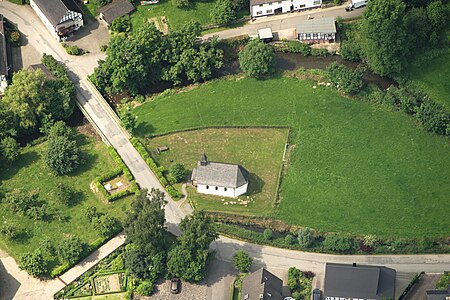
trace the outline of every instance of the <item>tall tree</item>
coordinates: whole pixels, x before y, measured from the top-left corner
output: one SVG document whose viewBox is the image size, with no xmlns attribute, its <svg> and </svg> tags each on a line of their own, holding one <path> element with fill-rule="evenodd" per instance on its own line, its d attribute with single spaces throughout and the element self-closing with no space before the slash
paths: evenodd
<svg viewBox="0 0 450 300">
<path fill-rule="evenodd" d="M 241 68 L 247 75 L 251 77 L 260 78 L 265 76 L 269 74 L 273 71 L 274 63 L 274 52 L 272 47 L 265 44 L 261 41 L 257 39 L 254 39 L 247 44 L 243 50 L 239 54 L 239 60 Z"/>
<path fill-rule="evenodd" d="M 236 12 L 235 3 L 231 0 L 217 0 L 214 5 L 210 12 L 211 18 L 215 24 L 225 24 L 230 22 L 236 19 Z"/>
<path fill-rule="evenodd" d="M 406 17 L 406 5 L 400 0 L 393 0 L 389 1 L 381 0 L 370 0 L 364 13 L 361 25 L 362 44 L 367 62 L 370 68 L 376 73 L 383 76 L 398 73 L 402 71 L 406 63 L 406 57 L 408 54 L 408 47 L 404 47 L 407 43 L 407 33 L 405 15 Z"/>
</svg>

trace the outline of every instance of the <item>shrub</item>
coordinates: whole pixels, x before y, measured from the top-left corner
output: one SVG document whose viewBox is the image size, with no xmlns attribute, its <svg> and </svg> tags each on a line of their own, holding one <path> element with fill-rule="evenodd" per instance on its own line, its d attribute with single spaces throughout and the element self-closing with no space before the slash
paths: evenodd
<svg viewBox="0 0 450 300">
<path fill-rule="evenodd" d="M 327 49 L 321 48 L 312 48 L 311 51 L 311 55 L 314 56 L 320 56 L 325 57 L 330 55 L 330 54 Z"/>
<path fill-rule="evenodd" d="M 37 191 L 26 192 L 21 189 L 14 189 L 14 190 L 6 194 L 3 200 L 6 204 L 7 203 L 13 212 L 18 213 L 22 215 L 26 215 L 28 210 L 32 207 L 37 206 L 37 201 L 39 194 Z"/>
<path fill-rule="evenodd" d="M 77 237 L 70 237 L 61 240 L 57 247 L 57 251 L 58 257 L 61 263 L 67 263 L 72 265 L 79 261 L 83 254 L 85 250 L 85 244 Z"/>
<path fill-rule="evenodd" d="M 339 64 L 335 62 L 328 66 L 327 71 L 328 69 L 328 77 L 331 83 L 339 90 L 345 93 L 352 94 L 359 92 L 363 85 L 363 79 L 362 81 L 363 74 L 362 70 L 358 69 L 356 70 L 352 70 L 343 65 Z"/>
<path fill-rule="evenodd" d="M 326 249 L 330 251 L 341 252 L 348 252 L 354 248 L 354 242 L 351 238 L 338 234 L 331 234 L 327 235 L 323 243 L 323 247 Z"/>
<path fill-rule="evenodd" d="M 346 40 L 341 42 L 340 53 L 342 57 L 346 60 L 352 61 L 353 62 L 357 62 L 361 61 L 362 52 L 360 44 L 351 40 Z"/>
<path fill-rule="evenodd" d="M 234 0 L 217 0 L 219 1 L 215 1 L 215 3 L 210 12 L 211 17 L 212 21 L 216 24 L 225 24 L 230 22 L 236 19 L 236 14 L 235 7 L 233 1 Z"/>
<path fill-rule="evenodd" d="M 4 235 L 8 240 L 13 240 L 17 238 L 19 234 L 19 230 L 17 226 L 13 224 L 9 223 L 7 223 L 3 225 L 2 226 L 0 229 L 0 234 Z"/>
<path fill-rule="evenodd" d="M 187 8 L 191 5 L 190 4 L 189 0 L 172 0 L 173 5 L 177 7 L 178 8 Z"/>
<path fill-rule="evenodd" d="M 116 233 L 120 230 L 121 226 L 119 220 L 114 217 L 113 217 L 108 214 L 104 214 L 93 218 L 91 222 L 94 229 L 98 234 L 104 237 L 109 237 Z"/>
<path fill-rule="evenodd" d="M 55 123 L 50 130 L 47 136 L 48 140 L 47 146 L 44 153 L 44 160 L 47 166 L 57 175 L 61 176 L 70 173 L 78 167 L 82 163 L 81 156 L 81 151 L 73 137 L 69 133 L 70 131 L 67 127 L 65 131 L 68 134 L 64 134 L 59 130 L 54 129 L 60 127 L 59 123 Z"/>
<path fill-rule="evenodd" d="M 172 166 L 171 167 L 169 172 L 172 177 L 174 178 L 176 182 L 180 182 L 184 181 L 186 174 L 186 169 L 183 164 L 179 163 L 177 163 Z"/>
<path fill-rule="evenodd" d="M 41 253 L 37 252 L 33 253 L 25 253 L 19 257 L 19 265 L 20 269 L 27 271 L 31 276 L 37 277 L 47 272 L 47 268 L 46 263 Z"/>
<path fill-rule="evenodd" d="M 273 233 L 271 229 L 265 229 L 263 233 L 263 235 L 266 240 L 270 240 L 272 237 Z"/>
<path fill-rule="evenodd" d="M 313 241 L 313 232 L 311 228 L 306 227 L 301 229 L 300 229 L 298 233 L 298 241 L 300 246 L 304 248 L 306 248 L 310 247 Z"/>
<path fill-rule="evenodd" d="M 74 192 L 71 187 L 67 184 L 61 182 L 57 184 L 56 191 L 56 196 L 59 202 L 68 206 L 72 205 L 74 203 L 72 203 L 74 196 Z"/>
<path fill-rule="evenodd" d="M 311 49 L 310 45 L 306 44 L 307 43 L 302 43 L 298 41 L 286 41 L 284 44 L 285 47 L 282 48 L 282 51 L 285 52 L 296 53 L 300 53 L 304 56 L 310 55 L 311 53 Z"/>
<path fill-rule="evenodd" d="M 250 77 L 261 78 L 269 74 L 273 71 L 274 65 L 274 52 L 272 47 L 263 43 L 263 42 L 258 39 L 254 39 L 248 43 L 245 47 L 239 54 L 239 60 L 241 69 Z"/>
<path fill-rule="evenodd" d="M 291 234 L 287 234 L 289 235 L 286 235 L 284 239 L 287 245 L 291 245 L 294 244 L 295 240 L 295 239 Z"/>
<path fill-rule="evenodd" d="M 21 36 L 19 31 L 15 30 L 14 31 L 10 31 L 8 35 L 10 41 L 15 47 L 19 47 L 21 43 Z"/>
<path fill-rule="evenodd" d="M 298 291 L 296 291 L 292 293 L 292 297 L 296 300 L 301 300 L 302 298 L 301 293 Z"/>
<path fill-rule="evenodd" d="M 90 222 L 92 222 L 92 220 L 100 215 L 97 210 L 97 207 L 93 206 L 90 206 L 85 209 L 82 210 L 82 213 L 85 218 Z"/>
<path fill-rule="evenodd" d="M 131 19 L 129 15 L 125 15 L 116 19 L 111 23 L 110 30 L 114 32 L 120 33 L 121 32 L 127 32 L 131 31 L 132 24 L 131 23 Z"/>
<path fill-rule="evenodd" d="M 246 273 L 249 272 L 252 263 L 252 259 L 245 250 L 237 250 L 233 256 L 233 263 L 236 268 L 242 273 Z"/>
<path fill-rule="evenodd" d="M 450 272 L 445 272 L 439 279 L 436 284 L 436 289 L 440 289 L 443 290 L 447 289 L 450 282 Z"/>
<path fill-rule="evenodd" d="M 106 52 L 106 51 L 108 47 L 109 46 L 105 44 L 100 46 L 100 51 L 102 52 Z"/>
<path fill-rule="evenodd" d="M 62 45 L 66 51 L 69 55 L 73 55 L 77 56 L 83 54 L 83 51 L 76 46 L 74 45 L 70 46 L 64 43 L 62 43 Z"/>
<path fill-rule="evenodd" d="M 377 237 L 374 235 L 365 235 L 363 240 L 364 244 L 365 245 L 369 247 L 374 247 L 377 242 Z"/>
<path fill-rule="evenodd" d="M 51 271 L 50 276 L 54 278 L 55 277 L 60 275 L 67 271 L 70 267 L 70 265 L 69 263 L 65 263 L 61 265 L 57 267 L 56 267 Z"/>
<path fill-rule="evenodd" d="M 14 138 L 7 136 L 0 141 L 0 154 L 9 161 L 12 162 L 16 160 L 19 156 L 20 152 L 20 148 L 19 145 Z"/>
<path fill-rule="evenodd" d="M 139 284 L 139 285 L 136 289 L 136 293 L 142 296 L 149 296 L 152 294 L 154 286 L 154 283 L 150 281 L 143 281 L 143 282 Z"/>
<path fill-rule="evenodd" d="M 426 130 L 434 133 L 442 135 L 446 134 L 446 130 L 449 125 L 450 121 L 450 114 L 446 112 L 443 106 L 434 102 L 427 98 L 420 106 L 420 107 L 416 109 L 416 117 L 418 121 L 420 121 Z"/>
</svg>

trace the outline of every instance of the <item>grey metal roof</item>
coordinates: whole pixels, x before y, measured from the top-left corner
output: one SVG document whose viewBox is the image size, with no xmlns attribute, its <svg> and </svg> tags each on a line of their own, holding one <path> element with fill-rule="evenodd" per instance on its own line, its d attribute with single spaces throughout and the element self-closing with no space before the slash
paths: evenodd
<svg viewBox="0 0 450 300">
<path fill-rule="evenodd" d="M 427 300 L 446 300 L 450 299 L 450 282 L 447 290 L 427 290 L 426 292 Z"/>
<path fill-rule="evenodd" d="M 4 28 L 4 20 L 3 15 L 0 14 L 0 75 L 8 76 L 8 62 L 6 44 L 6 40 Z"/>
<path fill-rule="evenodd" d="M 351 265 L 328 263 L 326 265 L 324 297 L 331 297 L 354 298 L 371 299 L 394 298 L 395 294 L 395 283 L 396 271 L 387 267 L 373 266 Z"/>
<path fill-rule="evenodd" d="M 44 14 L 52 25 L 55 27 L 59 24 L 61 20 L 64 16 L 69 10 L 75 12 L 82 13 L 81 8 L 76 4 L 74 0 L 33 0 L 39 8 Z"/>
<path fill-rule="evenodd" d="M 300 21 L 298 22 L 296 27 L 297 33 L 336 33 L 336 29 L 335 22 L 334 18 L 320 18 L 316 19 L 313 19 Z"/>
<path fill-rule="evenodd" d="M 214 162 L 207 162 L 206 165 L 201 165 L 201 162 L 199 162 L 197 167 L 193 169 L 192 179 L 198 182 L 196 183 L 205 185 L 223 187 L 232 188 L 236 188 L 248 183 L 248 173 L 243 167 L 239 165 L 222 163 Z"/>
<path fill-rule="evenodd" d="M 242 286 L 241 299 L 252 300 L 282 300 L 282 280 L 265 269 L 263 267 L 257 271 L 248 275 L 248 276 L 243 279 Z M 264 295 L 261 299 L 260 295 Z"/>
<path fill-rule="evenodd" d="M 99 9 L 99 13 L 103 15 L 102 19 L 109 24 L 110 24 L 116 19 L 123 16 L 128 14 L 134 10 L 135 8 L 131 2 L 127 0 L 113 0 L 111 3 Z"/>
</svg>

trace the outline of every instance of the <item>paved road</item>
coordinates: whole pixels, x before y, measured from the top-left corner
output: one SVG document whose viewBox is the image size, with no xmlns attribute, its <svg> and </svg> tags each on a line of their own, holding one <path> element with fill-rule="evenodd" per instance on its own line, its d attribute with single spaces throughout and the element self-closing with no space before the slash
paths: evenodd
<svg viewBox="0 0 450 300">
<path fill-rule="evenodd" d="M 343 5 L 329 8 L 309 10 L 274 16 L 266 17 L 258 17 L 254 22 L 250 21 L 244 26 L 218 32 L 207 34 L 203 36 L 204 40 L 214 36 L 224 39 L 245 35 L 256 35 L 258 29 L 270 27 L 273 31 L 277 31 L 285 29 L 295 28 L 299 20 L 307 20 L 309 16 L 316 19 L 327 17 L 333 17 L 354 18 L 361 15 L 365 8 L 357 9 L 347 13 L 344 8 L 349 4 L 345 3 Z"/>
</svg>

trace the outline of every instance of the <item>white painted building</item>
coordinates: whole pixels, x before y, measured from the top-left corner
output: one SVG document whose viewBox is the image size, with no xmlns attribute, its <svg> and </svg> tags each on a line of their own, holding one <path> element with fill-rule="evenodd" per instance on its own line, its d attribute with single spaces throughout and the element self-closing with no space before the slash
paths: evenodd
<svg viewBox="0 0 450 300">
<path fill-rule="evenodd" d="M 250 12 L 252 17 L 264 16 L 290 12 L 318 7 L 320 7 L 322 3 L 322 0 L 284 0 L 280 1 L 268 0 L 250 0 Z"/>
<path fill-rule="evenodd" d="M 8 59 L 6 41 L 4 26 L 4 20 L 3 15 L 0 14 L 0 95 L 3 95 L 8 85 L 8 80 L 9 70 Z"/>
<path fill-rule="evenodd" d="M 192 184 L 197 187 L 197 192 L 207 194 L 235 198 L 246 193 L 248 186 L 248 172 L 240 165 L 212 162 L 207 161 L 207 156 L 203 153 L 200 161 L 198 162 L 198 166 L 193 170 L 191 178 Z"/>
<path fill-rule="evenodd" d="M 72 0 L 30 0 L 30 5 L 48 30 L 58 41 L 63 40 L 84 25 L 81 8 Z"/>
</svg>

